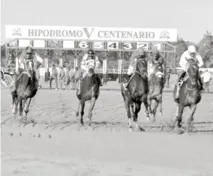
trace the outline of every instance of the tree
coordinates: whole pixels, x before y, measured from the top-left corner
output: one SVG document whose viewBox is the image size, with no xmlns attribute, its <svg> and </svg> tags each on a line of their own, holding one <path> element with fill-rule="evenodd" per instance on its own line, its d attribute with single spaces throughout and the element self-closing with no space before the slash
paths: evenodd
<svg viewBox="0 0 213 176">
<path fill-rule="evenodd" d="M 203 37 L 200 42 L 199 42 L 197 46 L 198 46 L 198 50 L 201 55 L 202 56 L 206 67 L 209 67 L 209 65 L 213 64 L 213 35 L 209 32 L 207 31 L 203 36 Z"/>
<path fill-rule="evenodd" d="M 176 65 L 177 67 L 181 56 L 183 53 L 183 52 L 187 50 L 187 43 L 180 37 L 179 36 L 177 42 L 173 42 L 172 45 L 174 45 L 176 48 Z"/>
</svg>

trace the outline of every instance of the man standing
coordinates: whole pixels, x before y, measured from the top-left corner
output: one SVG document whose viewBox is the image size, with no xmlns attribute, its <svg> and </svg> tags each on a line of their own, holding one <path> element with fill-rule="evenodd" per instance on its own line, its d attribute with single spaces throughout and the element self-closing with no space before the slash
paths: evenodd
<svg viewBox="0 0 213 176">
<path fill-rule="evenodd" d="M 207 70 L 209 69 L 205 70 L 203 74 L 202 73 L 201 77 L 203 80 L 204 86 L 208 93 L 209 91 L 209 85 L 212 78 L 212 76 L 210 72 Z"/>
<path fill-rule="evenodd" d="M 63 85 L 65 81 L 65 72 L 63 67 L 61 66 L 58 68 L 60 69 L 59 72 L 59 79 L 60 89 L 62 90 L 63 89 Z"/>
<path fill-rule="evenodd" d="M 55 83 L 56 88 L 55 86 L 56 91 L 58 88 L 58 72 L 56 67 L 54 63 L 52 67 L 52 72 L 50 76 L 50 88 L 52 88 L 52 82 L 54 79 Z"/>
</svg>

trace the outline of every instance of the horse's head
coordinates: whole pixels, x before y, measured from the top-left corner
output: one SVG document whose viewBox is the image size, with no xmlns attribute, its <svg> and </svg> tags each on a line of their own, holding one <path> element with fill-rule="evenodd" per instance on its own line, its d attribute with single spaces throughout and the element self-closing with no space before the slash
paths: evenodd
<svg viewBox="0 0 213 176">
<path fill-rule="evenodd" d="M 155 83 L 161 86 L 163 86 L 164 82 L 164 81 L 163 67 L 162 66 L 156 65 L 155 70 L 156 82 Z"/>
<path fill-rule="evenodd" d="M 192 59 L 189 59 L 188 61 L 188 65 L 187 72 L 189 77 L 195 79 L 199 78 L 198 77 L 199 72 L 199 68 L 196 60 Z"/>
<path fill-rule="evenodd" d="M 88 76 L 92 76 L 95 72 L 95 60 L 93 59 L 88 59 L 87 63 L 88 71 Z"/>
<path fill-rule="evenodd" d="M 147 68 L 147 61 L 144 59 L 139 59 L 138 61 L 137 59 L 136 66 L 136 71 L 140 73 L 142 76 L 145 72 L 146 74 Z"/>
<path fill-rule="evenodd" d="M 35 72 L 34 67 L 34 63 L 32 59 L 29 59 L 25 61 L 26 70 L 30 77 L 32 78 L 34 76 Z"/>
</svg>

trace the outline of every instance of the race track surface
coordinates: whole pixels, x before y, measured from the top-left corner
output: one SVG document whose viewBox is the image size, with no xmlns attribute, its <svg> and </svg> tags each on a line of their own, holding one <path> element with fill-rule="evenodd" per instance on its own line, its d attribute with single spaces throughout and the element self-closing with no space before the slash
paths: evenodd
<svg viewBox="0 0 213 176">
<path fill-rule="evenodd" d="M 58 175 L 91 176 L 95 175 L 126 176 L 135 175 L 152 176 L 209 176 L 213 175 L 213 133 L 211 132 L 213 129 L 213 94 L 204 94 L 195 115 L 195 132 L 188 134 L 179 135 L 174 132 L 168 127 L 165 129 L 155 127 L 158 126 L 168 125 L 174 117 L 175 111 L 175 104 L 173 101 L 171 93 L 164 93 L 163 100 L 163 117 L 158 115 L 156 124 L 149 124 L 146 120 L 144 114 L 144 108 L 140 111 L 139 118 L 140 125 L 146 129 L 146 132 L 138 132 L 128 133 L 127 120 L 124 106 L 120 92 L 110 91 L 101 91 L 100 96 L 96 104 L 92 119 L 94 123 L 91 128 L 87 127 L 87 111 L 89 103 L 86 104 L 85 117 L 85 127 L 79 126 L 79 118 L 75 118 L 75 112 L 77 105 L 77 99 L 74 91 L 40 90 L 33 101 L 30 110 L 29 117 L 34 118 L 37 123 L 34 127 L 30 124 L 25 126 L 19 124 L 18 120 L 11 114 L 11 98 L 8 90 L 2 89 L 1 95 L 2 149 L 2 175 L 46 175 Z M 189 109 L 185 109 L 184 119 L 186 119 Z"/>
</svg>

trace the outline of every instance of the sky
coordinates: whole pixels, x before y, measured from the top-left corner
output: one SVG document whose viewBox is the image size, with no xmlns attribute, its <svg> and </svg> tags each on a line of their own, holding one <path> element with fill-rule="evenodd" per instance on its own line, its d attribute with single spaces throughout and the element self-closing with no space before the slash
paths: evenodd
<svg viewBox="0 0 213 176">
<path fill-rule="evenodd" d="M 110 27 L 120 27 L 149 28 L 175 28 L 178 30 L 178 34 L 185 40 L 195 42 L 199 42 L 206 31 L 209 31 L 213 33 L 213 0 L 74 0 L 1 0 L 1 42 L 3 43 L 7 41 L 5 37 L 5 24 L 18 25 L 41 25 L 64 26 L 77 26 Z"/>
</svg>

